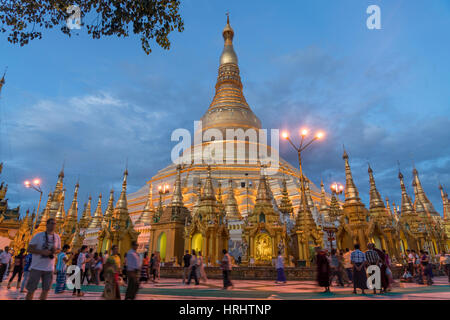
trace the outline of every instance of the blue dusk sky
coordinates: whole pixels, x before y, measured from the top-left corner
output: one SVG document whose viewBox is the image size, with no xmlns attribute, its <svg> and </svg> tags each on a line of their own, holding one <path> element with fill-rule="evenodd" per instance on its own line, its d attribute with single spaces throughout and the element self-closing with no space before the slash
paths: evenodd
<svg viewBox="0 0 450 320">
<path fill-rule="evenodd" d="M 193 121 L 199 119 L 207 109 L 213 97 L 219 59 L 223 46 L 222 30 L 226 21 L 225 13 L 229 10 L 231 24 L 235 32 L 234 47 L 238 57 L 246 99 L 264 127 L 296 130 L 303 126 L 326 131 L 326 139 L 314 145 L 304 156 L 304 172 L 318 186 L 322 180 L 328 185 L 334 181 L 345 182 L 342 144 L 347 148 L 356 185 L 364 202 L 368 204 L 368 184 L 367 161 L 371 163 L 380 194 L 400 204 L 401 195 L 398 177 L 398 160 L 406 180 L 408 191 L 412 196 L 411 178 L 414 161 L 425 190 L 439 212 L 443 210 L 438 187 L 439 180 L 450 192 L 450 40 L 450 0 L 421 1 L 417 0 L 364 0 L 242 1 L 182 0 L 181 12 L 185 25 L 184 33 L 171 33 L 171 50 L 165 51 L 153 43 L 153 52 L 147 56 L 141 48 L 138 37 L 91 39 L 83 30 L 69 39 L 58 30 L 45 30 L 42 40 L 35 40 L 25 47 L 10 44 L 5 34 L 0 35 L 0 70 L 9 67 L 0 102 L 0 159 L 5 164 L 0 180 L 9 183 L 8 196 L 10 205 L 33 209 L 37 204 L 38 194 L 23 187 L 23 180 L 36 177 L 42 178 L 45 195 L 54 188 L 58 174 L 65 158 L 66 208 L 71 201 L 76 180 L 80 181 L 79 207 L 91 194 L 95 202 L 99 193 L 107 195 L 111 187 L 115 187 L 117 199 L 125 164 L 128 157 L 129 192 L 137 191 L 159 170 L 170 163 L 170 152 L 176 143 L 170 141 L 170 134 L 177 128 L 193 129 Z M 381 30 L 370 30 L 366 27 L 367 7 L 374 4 L 381 7 Z M 282 141 L 280 151 L 282 156 L 296 166 L 296 154 Z"/>
</svg>

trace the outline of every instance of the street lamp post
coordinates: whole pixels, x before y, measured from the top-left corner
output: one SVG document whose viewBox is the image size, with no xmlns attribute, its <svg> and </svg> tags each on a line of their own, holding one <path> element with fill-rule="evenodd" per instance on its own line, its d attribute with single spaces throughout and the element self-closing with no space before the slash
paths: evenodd
<svg viewBox="0 0 450 320">
<path fill-rule="evenodd" d="M 40 186 L 41 181 L 38 179 L 34 179 L 32 182 L 28 181 L 28 180 L 24 182 L 26 188 L 31 188 L 36 191 L 40 193 L 39 201 L 38 203 L 36 216 L 33 222 L 33 226 L 31 232 L 33 232 L 36 226 L 37 218 L 38 220 L 40 206 L 42 198 L 43 192 Z"/>
<path fill-rule="evenodd" d="M 300 131 L 301 139 L 300 146 L 296 146 L 289 137 L 289 132 L 282 132 L 282 137 L 287 140 L 297 152 L 298 156 L 300 179 L 300 186 L 302 211 L 298 213 L 297 222 L 299 222 L 302 216 L 302 213 L 306 213 L 307 216 L 310 212 L 310 208 L 309 210 L 306 199 L 305 184 L 302 168 L 302 152 L 308 147 L 315 141 L 323 138 L 324 134 L 325 133 L 319 132 L 309 141 L 305 143 L 305 139 L 308 133 L 308 130 L 304 129 Z M 310 254 L 308 249 L 309 243 L 309 236 L 307 236 L 302 240 L 297 238 L 299 249 L 298 255 L 299 259 L 298 264 L 300 266 L 304 265 L 309 266 L 309 258 Z M 309 223 L 308 224 L 307 229 L 305 229 L 307 235 L 311 232 L 315 232 L 310 228 Z"/>
<path fill-rule="evenodd" d="M 323 228 L 327 233 L 330 246 L 331 249 L 333 249 L 333 245 L 332 241 L 335 240 L 335 236 L 337 229 L 335 225 L 336 220 L 337 216 L 335 214 L 334 209 L 336 208 L 330 208 L 329 221 L 329 225 Z M 337 196 L 342 193 L 344 188 L 342 184 L 334 182 L 330 187 L 332 194 Z"/>
<path fill-rule="evenodd" d="M 282 137 L 288 141 L 297 152 L 299 165 L 300 179 L 301 188 L 302 204 L 304 210 L 308 210 L 306 199 L 305 189 L 304 178 L 302 170 L 302 159 L 301 155 L 304 150 L 308 147 L 315 141 L 323 138 L 324 134 L 323 132 L 318 132 L 309 142 L 305 143 L 305 139 L 308 133 L 308 130 L 304 129 L 301 132 L 301 141 L 298 147 L 293 143 L 289 136 L 288 132 L 283 132 Z"/>
</svg>

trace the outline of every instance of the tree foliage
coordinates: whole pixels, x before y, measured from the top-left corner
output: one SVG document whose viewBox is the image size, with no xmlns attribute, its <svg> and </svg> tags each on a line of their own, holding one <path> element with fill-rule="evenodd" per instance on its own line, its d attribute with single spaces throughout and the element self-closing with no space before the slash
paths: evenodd
<svg viewBox="0 0 450 320">
<path fill-rule="evenodd" d="M 130 33 L 139 35 L 143 50 L 148 54 L 151 52 L 150 41 L 155 40 L 158 45 L 165 49 L 170 49 L 170 42 L 168 36 L 174 29 L 181 33 L 184 29 L 184 24 L 179 13 L 180 0 L 62 0 L 43 0 L 39 1 L 27 0 L 0 0 L 0 32 L 8 34 L 8 41 L 14 44 L 27 45 L 32 39 L 41 39 L 43 30 L 59 27 L 64 34 L 70 36 L 84 30 L 95 39 L 107 36 L 129 37 Z M 68 12 L 69 6 L 78 6 L 81 17 L 81 30 L 71 29 L 67 26 L 67 20 L 75 11 Z"/>
</svg>

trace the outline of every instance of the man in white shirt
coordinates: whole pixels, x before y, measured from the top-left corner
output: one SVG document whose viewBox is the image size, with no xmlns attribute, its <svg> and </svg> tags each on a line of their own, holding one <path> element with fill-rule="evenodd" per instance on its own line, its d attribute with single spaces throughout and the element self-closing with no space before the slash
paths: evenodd
<svg viewBox="0 0 450 320">
<path fill-rule="evenodd" d="M 4 251 L 0 254 L 0 284 L 1 284 L 4 277 L 4 275 L 11 260 L 11 253 L 9 252 L 10 248 L 7 246 Z"/>
<path fill-rule="evenodd" d="M 127 289 L 125 297 L 125 300 L 134 300 L 138 291 L 139 287 L 138 278 L 138 274 L 141 268 L 140 258 L 136 251 L 138 247 L 138 242 L 132 242 L 131 248 L 127 253 L 126 258 L 127 256 L 127 279 L 128 277 L 127 285 Z"/>
<path fill-rule="evenodd" d="M 49 291 L 51 287 L 53 276 L 53 272 L 55 264 L 55 258 L 61 249 L 61 241 L 59 235 L 55 233 L 56 221 L 52 217 L 46 221 L 46 231 L 44 232 L 37 233 L 31 240 L 27 251 L 33 255 L 33 257 L 30 268 L 30 273 L 26 287 L 28 291 L 26 297 L 27 300 L 32 300 L 35 290 L 36 290 L 40 280 L 42 279 L 42 291 L 40 296 L 40 300 L 46 300 Z"/>
</svg>

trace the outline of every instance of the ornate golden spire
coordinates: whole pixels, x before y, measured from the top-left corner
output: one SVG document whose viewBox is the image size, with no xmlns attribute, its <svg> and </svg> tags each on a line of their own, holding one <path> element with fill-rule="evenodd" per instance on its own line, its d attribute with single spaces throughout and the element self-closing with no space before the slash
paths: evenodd
<svg viewBox="0 0 450 320">
<path fill-rule="evenodd" d="M 330 208 L 327 203 L 326 198 L 326 194 L 324 186 L 323 181 L 321 181 L 321 193 L 320 202 L 319 213 L 321 216 L 325 221 L 329 219 Z"/>
<path fill-rule="evenodd" d="M 305 188 L 305 192 L 307 204 L 310 210 L 313 210 L 314 208 L 314 203 L 312 199 L 311 194 L 309 181 L 305 176 L 304 178 Z"/>
<path fill-rule="evenodd" d="M 211 168 L 208 164 L 207 169 L 207 176 L 203 190 L 201 200 L 212 200 L 216 201 L 215 193 L 214 190 L 211 177 Z"/>
<path fill-rule="evenodd" d="M 427 197 L 424 191 L 420 181 L 418 172 L 416 168 L 414 166 L 413 171 L 413 185 L 415 188 L 415 200 L 420 199 L 424 208 L 427 213 L 431 215 L 437 216 L 439 215 L 430 201 Z"/>
<path fill-rule="evenodd" d="M 440 189 L 443 206 L 443 216 L 444 220 L 450 220 L 450 202 L 448 196 L 448 195 L 444 190 L 441 184 L 439 184 L 439 189 Z"/>
<path fill-rule="evenodd" d="M 102 195 L 100 192 L 96 209 L 94 213 L 94 217 L 92 219 L 89 225 L 89 228 L 100 228 L 102 224 L 103 219 L 102 206 Z"/>
<path fill-rule="evenodd" d="M 84 209 L 82 215 L 82 216 L 79 222 L 80 228 L 88 228 L 91 221 L 92 220 L 91 205 L 92 198 L 89 194 L 88 203 L 84 205 Z"/>
<path fill-rule="evenodd" d="M 124 172 L 123 178 L 122 189 L 118 202 L 116 204 L 116 209 L 127 209 L 127 200 L 126 196 L 127 184 L 127 179 L 128 173 L 127 168 Z"/>
<path fill-rule="evenodd" d="M 348 154 L 347 154 L 345 149 L 344 148 L 343 158 L 345 162 L 346 186 L 345 184 L 345 203 L 347 204 L 360 203 L 360 200 L 358 191 L 354 183 L 348 159 L 349 159 Z"/>
<path fill-rule="evenodd" d="M 174 186 L 173 194 L 172 199 L 172 206 L 177 207 L 182 207 L 183 205 L 183 198 L 181 190 L 181 165 L 177 165 L 177 169 L 176 167 L 177 173 L 176 180 Z"/>
<path fill-rule="evenodd" d="M 65 194 L 66 190 L 64 188 L 62 191 L 61 199 L 58 210 L 55 217 L 57 225 L 57 229 L 58 228 L 63 224 L 65 217 L 64 203 L 65 199 Z"/>
<path fill-rule="evenodd" d="M 368 169 L 368 171 L 370 183 L 370 209 L 377 208 L 385 208 L 385 206 L 380 194 L 377 189 L 376 186 L 372 168 L 371 168 L 369 164 Z"/>
<path fill-rule="evenodd" d="M 79 187 L 79 183 L 77 181 L 77 185 L 76 183 L 73 199 L 71 205 L 67 214 L 67 217 L 70 219 L 76 218 L 75 219 L 76 222 L 78 215 L 78 203 L 77 199 Z"/>
<path fill-rule="evenodd" d="M 150 184 L 149 189 L 147 200 L 143 210 L 136 222 L 136 226 L 137 225 L 141 224 L 148 225 L 151 223 L 154 210 L 152 199 L 152 194 L 153 187 L 152 189 L 152 184 Z"/>
<path fill-rule="evenodd" d="M 112 189 L 111 188 L 109 200 L 107 206 L 104 217 L 103 216 L 102 227 L 107 229 L 111 227 L 110 223 L 113 215 L 114 207 L 114 190 Z"/>
<path fill-rule="evenodd" d="M 402 216 L 404 212 L 412 212 L 413 210 L 413 206 L 410 198 L 408 194 L 407 193 L 406 188 L 404 182 L 403 176 L 401 172 L 400 171 L 398 176 L 400 180 L 400 184 L 402 192 L 401 215 L 402 213 Z"/>
<path fill-rule="evenodd" d="M 228 221 L 242 219 L 241 215 L 239 211 L 237 203 L 234 192 L 233 183 L 232 179 L 230 179 L 229 182 L 229 188 L 225 206 L 226 217 Z"/>
<path fill-rule="evenodd" d="M 261 129 L 261 122 L 252 111 L 247 103 L 243 93 L 243 86 L 241 81 L 237 55 L 234 50 L 232 40 L 233 42 L 234 32 L 230 25 L 228 17 L 227 23 L 223 31 L 224 43 L 224 48 L 220 60 L 218 76 L 215 88 L 215 95 L 207 111 L 202 118 L 202 130 L 206 130 L 210 128 L 216 128 L 223 131 L 224 135 L 227 128 L 242 128 L 246 131 L 248 128 Z"/>
<path fill-rule="evenodd" d="M 287 184 L 286 179 L 287 178 L 283 177 L 282 184 L 282 191 L 281 189 L 282 196 L 281 201 L 279 207 L 280 211 L 285 215 L 291 217 L 293 212 L 292 202 L 289 197 L 289 194 L 287 188 Z"/>
<path fill-rule="evenodd" d="M 256 203 L 271 203 L 271 198 L 270 200 L 267 182 L 265 174 L 262 171 L 261 173 L 259 183 L 257 191 Z"/>
<path fill-rule="evenodd" d="M 48 196 L 48 198 L 46 206 L 43 211 L 38 222 L 38 226 L 36 230 L 36 234 L 38 232 L 42 232 L 46 230 L 46 223 L 47 221 L 50 217 L 50 208 L 52 196 L 52 195 L 51 191 Z"/>
</svg>

